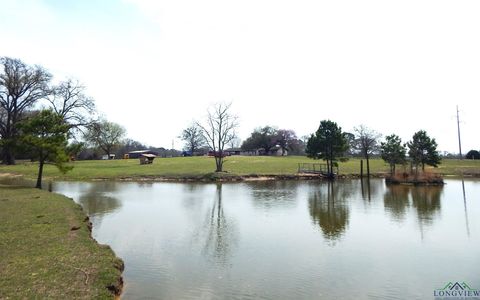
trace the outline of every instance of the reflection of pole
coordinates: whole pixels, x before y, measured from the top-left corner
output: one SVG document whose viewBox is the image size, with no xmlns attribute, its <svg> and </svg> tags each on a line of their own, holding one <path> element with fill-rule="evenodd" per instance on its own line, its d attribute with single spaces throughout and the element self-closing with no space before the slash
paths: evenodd
<svg viewBox="0 0 480 300">
<path fill-rule="evenodd" d="M 371 200 L 371 196 L 370 183 L 370 179 L 371 178 L 367 177 L 367 190 L 369 203 Z"/>
<path fill-rule="evenodd" d="M 457 127 L 458 135 L 459 151 L 460 159 L 463 159 L 461 147 L 460 129 L 459 113 L 458 106 L 458 104 L 456 108 L 457 112 Z"/>
<path fill-rule="evenodd" d="M 470 236 L 469 224 L 468 217 L 467 208 L 466 197 L 464 181 L 463 176 L 462 179 L 462 188 L 463 192 L 464 206 L 465 216 L 466 224 L 467 234 L 469 238 Z"/>
<path fill-rule="evenodd" d="M 363 160 L 360 160 L 360 178 L 363 179 Z"/>
<path fill-rule="evenodd" d="M 362 198 L 365 199 L 364 187 L 364 183 L 363 179 L 360 181 L 361 185 L 361 190 Z"/>
</svg>

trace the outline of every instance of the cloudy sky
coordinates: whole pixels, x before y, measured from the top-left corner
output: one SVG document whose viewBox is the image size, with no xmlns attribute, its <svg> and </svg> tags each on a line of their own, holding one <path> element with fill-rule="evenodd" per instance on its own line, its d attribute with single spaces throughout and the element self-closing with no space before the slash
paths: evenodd
<svg viewBox="0 0 480 300">
<path fill-rule="evenodd" d="M 204 118 L 208 106 L 218 102 L 233 102 L 232 109 L 240 118 L 239 136 L 244 140 L 255 127 L 269 125 L 295 130 L 300 137 L 314 132 L 323 118 L 335 121 L 346 131 L 363 124 L 384 134 L 397 133 L 406 141 L 418 130 L 423 129 L 437 139 L 441 151 L 458 152 L 455 112 L 457 104 L 460 108 L 463 150 L 480 149 L 478 137 L 480 84 L 480 1 L 409 1 L 347 1 L 220 0 L 216 1 L 182 0 L 175 1 L 137 0 L 0 0 L 0 56 L 18 57 L 28 64 L 39 64 L 51 71 L 57 81 L 69 76 L 78 79 L 87 86 L 89 95 L 95 98 L 98 108 L 109 120 L 122 124 L 127 130 L 129 137 L 153 146 L 170 147 L 175 138 L 175 147 L 180 148 L 179 134 L 192 120 Z"/>
</svg>

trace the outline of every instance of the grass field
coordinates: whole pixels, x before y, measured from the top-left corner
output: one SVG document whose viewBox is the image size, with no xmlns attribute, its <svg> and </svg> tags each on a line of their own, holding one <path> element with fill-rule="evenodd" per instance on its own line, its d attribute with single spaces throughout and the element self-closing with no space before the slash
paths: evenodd
<svg viewBox="0 0 480 300">
<path fill-rule="evenodd" d="M 215 171 L 214 159 L 210 157 L 178 157 L 176 158 L 157 158 L 152 165 L 140 165 L 137 159 L 124 160 L 94 161 L 78 161 L 73 163 L 74 169 L 66 174 L 61 174 L 54 166 L 47 166 L 43 173 L 47 179 L 60 180 L 78 180 L 111 179 L 153 177 L 171 177 L 202 176 Z M 276 157 L 258 156 L 233 156 L 227 158 L 224 167 L 229 174 L 240 175 L 285 175 L 296 174 L 298 167 L 298 163 L 322 163 L 314 160 L 299 156 Z M 431 170 L 445 175 L 459 175 L 463 174 L 480 176 L 480 161 L 444 159 L 439 167 Z M 36 163 L 26 162 L 19 162 L 14 166 L 0 166 L 0 173 L 7 173 L 24 175 L 28 178 L 35 178 L 38 166 Z M 358 174 L 360 167 L 360 159 L 352 159 L 339 165 L 339 174 Z M 381 159 L 370 159 L 370 166 L 372 174 L 386 174 L 389 170 L 388 165 Z M 396 170 L 402 170 L 401 165 Z"/>
<path fill-rule="evenodd" d="M 0 186 L 0 299 L 113 299 L 114 295 L 108 290 L 106 286 L 114 285 L 118 286 L 121 273 L 122 262 L 117 258 L 109 247 L 98 245 L 91 237 L 85 221 L 85 215 L 79 206 L 69 199 L 63 196 L 30 188 Z"/>
</svg>

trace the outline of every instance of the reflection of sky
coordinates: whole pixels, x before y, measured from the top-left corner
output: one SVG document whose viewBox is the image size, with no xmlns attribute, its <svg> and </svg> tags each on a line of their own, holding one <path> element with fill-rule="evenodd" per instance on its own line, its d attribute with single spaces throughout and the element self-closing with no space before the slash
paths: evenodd
<svg viewBox="0 0 480 300">
<path fill-rule="evenodd" d="M 439 206 L 432 208 L 432 213 L 424 206 L 430 222 L 423 222 L 410 196 L 399 218 L 386 203 L 384 197 L 389 190 L 381 180 L 371 180 L 371 197 L 368 202 L 361 194 L 359 181 L 338 182 L 337 198 L 348 211 L 348 224 L 341 237 L 332 244 L 322 233 L 318 225 L 313 223 L 309 210 L 309 200 L 312 193 L 324 188 L 325 183 L 313 182 L 297 182 L 285 184 L 270 183 L 274 194 L 282 195 L 277 203 L 266 191 L 270 184 L 241 183 L 221 185 L 221 218 L 217 219 L 219 190 L 216 184 L 195 185 L 172 183 L 155 183 L 144 185 L 133 183 L 120 183 L 106 187 L 108 197 L 115 198 L 119 205 L 107 213 L 95 215 L 102 220 L 94 225 L 94 236 L 102 243 L 108 243 L 126 263 L 125 277 L 126 283 L 125 297 L 182 298 L 261 298 L 276 299 L 336 297 L 343 299 L 357 299 L 394 297 L 420 299 L 431 296 L 431 291 L 449 281 L 459 278 L 467 282 L 479 282 L 480 276 L 476 268 L 479 264 L 480 226 L 478 219 L 470 218 L 470 236 L 466 234 L 464 204 L 460 181 L 449 180 L 441 193 Z M 97 189 L 91 187 L 103 183 L 61 183 L 55 188 L 76 199 L 83 193 Z M 469 181 L 465 183 L 469 216 L 480 214 L 480 205 L 474 196 L 480 194 L 480 183 Z"/>
</svg>

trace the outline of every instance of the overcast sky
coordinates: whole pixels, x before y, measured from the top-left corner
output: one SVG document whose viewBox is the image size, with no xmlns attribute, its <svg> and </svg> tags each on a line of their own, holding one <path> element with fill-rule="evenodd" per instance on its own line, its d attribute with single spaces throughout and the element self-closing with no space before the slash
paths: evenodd
<svg viewBox="0 0 480 300">
<path fill-rule="evenodd" d="M 233 102 L 232 111 L 240 117 L 239 135 L 244 140 L 255 127 L 269 125 L 295 130 L 300 137 L 314 132 L 323 118 L 335 121 L 346 131 L 353 131 L 353 127 L 363 124 L 385 135 L 396 133 L 405 141 L 409 140 L 415 131 L 423 129 L 436 139 L 442 151 L 458 152 L 456 124 L 456 104 L 460 109 L 463 153 L 480 147 L 478 138 L 480 87 L 480 1 L 384 1 L 303 1 L 221 0 L 217 1 L 95 0 L 0 0 L 0 55 L 18 58 L 29 64 L 41 64 L 59 80 L 69 77 L 77 78 L 86 85 L 99 110 L 108 119 L 124 126 L 131 138 L 153 146 L 171 147 L 173 138 L 177 149 L 182 145 L 177 137 L 191 121 L 204 119 L 207 106 L 217 102 Z"/>
</svg>

